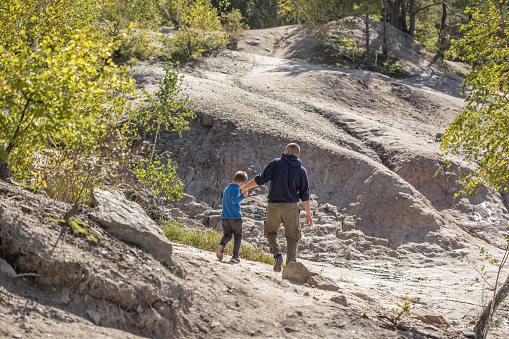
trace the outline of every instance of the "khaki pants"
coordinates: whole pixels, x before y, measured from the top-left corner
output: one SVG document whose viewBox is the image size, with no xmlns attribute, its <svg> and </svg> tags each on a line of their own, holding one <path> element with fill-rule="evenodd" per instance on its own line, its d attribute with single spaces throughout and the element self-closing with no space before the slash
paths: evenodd
<svg viewBox="0 0 509 339">
<path fill-rule="evenodd" d="M 297 244 L 301 237 L 299 222 L 299 215 L 300 211 L 297 202 L 292 202 L 288 203 L 268 203 L 265 223 L 264 224 L 264 234 L 267 238 L 268 243 L 270 247 L 270 251 L 275 257 L 282 252 L 277 240 L 278 231 L 281 223 L 283 223 L 285 230 L 285 234 L 287 242 L 287 254 L 286 263 L 292 262 L 296 261 Z"/>
</svg>

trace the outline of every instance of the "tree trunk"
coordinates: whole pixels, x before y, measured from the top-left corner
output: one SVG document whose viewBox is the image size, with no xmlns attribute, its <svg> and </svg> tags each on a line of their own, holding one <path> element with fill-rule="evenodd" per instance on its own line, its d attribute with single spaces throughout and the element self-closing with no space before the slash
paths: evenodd
<svg viewBox="0 0 509 339">
<path fill-rule="evenodd" d="M 400 20 L 401 24 L 400 29 L 402 32 L 409 33 L 406 16 L 407 12 L 407 8 L 405 3 L 404 1 L 400 3 Z"/>
<path fill-rule="evenodd" d="M 396 1 L 392 0 L 384 0 L 385 7 L 389 10 L 390 16 L 390 24 L 395 27 L 395 28 L 400 29 L 399 8 L 399 1 L 397 0 Z"/>
<path fill-rule="evenodd" d="M 370 53 L 370 39 L 369 20 L 369 16 L 367 13 L 365 19 L 366 38 L 366 63 L 367 67 L 370 67 L 371 66 Z"/>
<path fill-rule="evenodd" d="M 492 316 L 496 311 L 501 302 L 506 298 L 509 293 L 509 276 L 508 276 L 502 287 L 499 289 L 494 298 L 484 309 L 474 329 L 476 339 L 483 339 L 486 337 L 487 331 L 489 327 L 489 321 Z"/>
<path fill-rule="evenodd" d="M 439 54 L 440 52 L 440 58 L 443 59 L 444 57 L 446 46 L 445 47 L 446 34 L 445 29 L 446 29 L 447 9 L 447 4 L 446 0 L 442 0 L 442 8 L 443 10 L 441 23 L 440 34 L 440 49 Z"/>
<path fill-rule="evenodd" d="M 177 13 L 177 19 L 173 18 L 167 9 L 164 3 L 164 0 L 160 0 L 161 5 L 164 11 L 170 20 L 171 20 L 175 27 L 175 30 L 179 30 L 178 15 Z M 180 9 L 180 2 L 179 4 L 179 11 Z"/>
<path fill-rule="evenodd" d="M 7 163 L 0 160 L 0 179 L 5 181 L 11 178 L 12 176 Z"/>
<path fill-rule="evenodd" d="M 387 17 L 386 12 L 386 7 L 384 7 L 384 18 L 383 35 L 383 53 L 386 58 L 388 55 L 387 43 L 386 32 Z"/>
<path fill-rule="evenodd" d="M 409 9 L 409 17 L 410 23 L 409 30 L 408 32 L 412 37 L 415 31 L 415 13 L 416 15 L 415 8 L 415 0 L 410 0 Z"/>
</svg>

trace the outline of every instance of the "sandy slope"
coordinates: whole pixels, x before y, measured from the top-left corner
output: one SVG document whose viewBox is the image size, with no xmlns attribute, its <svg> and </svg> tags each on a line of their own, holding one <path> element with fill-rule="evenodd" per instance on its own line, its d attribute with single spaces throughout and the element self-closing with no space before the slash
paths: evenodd
<svg viewBox="0 0 509 339">
<path fill-rule="evenodd" d="M 281 28 L 246 32 L 234 50 L 215 51 L 199 62 L 184 67 L 186 92 L 194 102 L 198 118 L 180 140 L 168 134 L 160 148 L 178 161 L 190 198 L 175 206 L 180 210 L 174 214 L 191 223 L 217 227 L 221 193 L 236 170 L 245 169 L 250 177 L 261 171 L 267 162 L 280 155 L 286 143 L 297 140 L 303 147 L 302 160 L 310 176 L 315 227 L 306 231 L 300 246 L 300 257 L 315 261 L 325 275 L 337 276 L 349 270 L 352 279 L 362 281 L 366 288 L 382 287 L 395 297 L 411 294 L 426 300 L 438 314 L 443 314 L 458 324 L 468 326 L 469 316 L 479 311 L 483 289 L 469 286 L 478 273 L 460 260 L 468 256 L 477 261 L 478 248 L 483 247 L 500 257 L 500 250 L 492 246 L 502 241 L 509 216 L 500 196 L 489 196 L 484 191 L 473 197 L 453 197 L 458 190 L 453 180 L 447 180 L 446 176 L 433 177 L 441 162 L 436 134 L 444 131 L 464 105 L 459 93 L 461 81 L 431 61 L 422 46 L 401 36 L 397 45 L 402 55 L 408 48 L 409 77 L 395 80 L 369 71 L 332 68 L 306 62 L 316 57 L 312 50 L 314 43 L 302 27 L 290 26 Z M 244 204 L 246 220 L 245 238 L 266 249 L 263 228 L 266 188 L 255 189 Z M 159 65 L 139 65 L 136 79 L 150 90 L 155 90 L 155 78 L 162 75 Z"/>
<path fill-rule="evenodd" d="M 317 56 L 312 52 L 313 40 L 302 27 L 294 26 L 249 32 L 237 43 L 237 51 L 223 50 L 212 52 L 199 62 L 183 66 L 185 92 L 194 101 L 197 118 L 181 139 L 164 133 L 159 149 L 178 161 L 187 196 L 173 207 L 173 215 L 188 224 L 218 227 L 222 191 L 236 170 L 245 169 L 252 178 L 267 162 L 280 155 L 288 141 L 297 141 L 303 146 L 302 160 L 310 176 L 315 227 L 304 230 L 298 256 L 311 270 L 338 281 L 340 292 L 324 291 L 285 281 L 267 265 L 245 261 L 237 265 L 217 261 L 214 254 L 175 244 L 174 265 L 165 268 L 149 254 L 118 241 L 88 219 L 88 209 L 79 215 L 104 236 L 97 247 L 48 221 L 47 215 L 62 215 L 67 206 L 0 184 L 0 254 L 19 272 L 37 273 L 43 277 L 0 278 L 0 316 L 4 323 L 0 335 L 15 337 L 85 337 L 153 337 L 218 338 L 222 337 L 347 338 L 462 338 L 472 329 L 471 316 L 478 312 L 485 289 L 471 283 L 478 275 L 460 259 L 469 256 L 476 259 L 479 245 L 500 256 L 497 242 L 509 218 L 499 196 L 490 197 L 483 192 L 471 198 L 453 198 L 457 188 L 443 177 L 432 178 L 440 162 L 435 134 L 443 131 L 464 104 L 456 94 L 457 83 L 443 90 L 447 74 L 429 62 L 422 50 L 413 68 L 417 77 L 396 80 L 367 71 L 330 68 L 307 62 Z M 265 250 L 263 225 L 267 188 L 254 189 L 243 205 L 246 240 Z M 138 64 L 135 79 L 149 91 L 154 91 L 163 72 L 161 62 Z M 416 301 L 410 314 L 401 317 L 404 330 L 387 328 L 389 317 L 406 294 Z M 423 316 L 443 316 L 446 323 L 424 322 Z M 87 309 L 101 314 L 100 326 L 94 325 Z M 349 302 L 346 307 L 330 299 L 341 295 Z M 509 335 L 502 328 L 495 335 Z"/>
</svg>

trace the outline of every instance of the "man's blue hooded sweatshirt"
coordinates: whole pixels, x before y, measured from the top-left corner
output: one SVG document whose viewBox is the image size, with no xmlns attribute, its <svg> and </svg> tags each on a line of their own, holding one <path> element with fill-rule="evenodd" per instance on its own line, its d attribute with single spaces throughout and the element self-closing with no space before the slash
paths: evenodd
<svg viewBox="0 0 509 339">
<path fill-rule="evenodd" d="M 272 203 L 292 202 L 305 201 L 309 200 L 309 189 L 307 173 L 304 167 L 302 167 L 301 161 L 297 156 L 284 153 L 281 158 L 277 158 L 268 164 L 265 169 L 254 178 L 255 181 L 259 186 L 271 181 L 268 197 L 268 201 Z"/>
</svg>

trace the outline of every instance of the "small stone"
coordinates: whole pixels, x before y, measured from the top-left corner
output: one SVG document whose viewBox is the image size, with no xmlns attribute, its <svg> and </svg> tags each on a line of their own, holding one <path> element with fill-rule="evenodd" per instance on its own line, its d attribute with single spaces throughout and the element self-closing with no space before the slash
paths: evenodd
<svg viewBox="0 0 509 339">
<path fill-rule="evenodd" d="M 15 278 L 17 275 L 16 271 L 12 268 L 12 266 L 3 259 L 0 258 L 0 274 L 11 278 Z"/>
<path fill-rule="evenodd" d="M 286 327 L 284 328 L 287 333 L 298 332 L 299 332 L 298 330 L 288 327 Z"/>
<path fill-rule="evenodd" d="M 26 213 L 30 213 L 34 212 L 33 208 L 30 207 L 24 204 L 22 204 L 21 207 L 23 212 Z"/>
<path fill-rule="evenodd" d="M 425 318 L 434 323 L 440 324 L 443 325 L 449 325 L 445 318 L 442 316 L 428 315 L 424 315 Z"/>
<path fill-rule="evenodd" d="M 100 325 L 99 324 L 101 320 L 101 317 L 99 313 L 93 310 L 87 309 L 86 311 L 89 317 L 93 320 L 96 325 Z"/>
<path fill-rule="evenodd" d="M 311 276 L 307 279 L 306 283 L 315 287 L 315 286 L 319 289 L 331 291 L 338 291 L 339 287 L 335 281 L 327 277 L 322 276 L 318 275 L 313 275 L 315 276 Z"/>
<path fill-rule="evenodd" d="M 311 294 L 309 292 L 305 292 L 304 295 L 304 296 L 308 296 Z"/>
<path fill-rule="evenodd" d="M 334 302 L 344 306 L 347 307 L 349 306 L 346 297 L 344 295 L 340 295 L 338 296 L 332 297 L 330 300 Z"/>
</svg>

